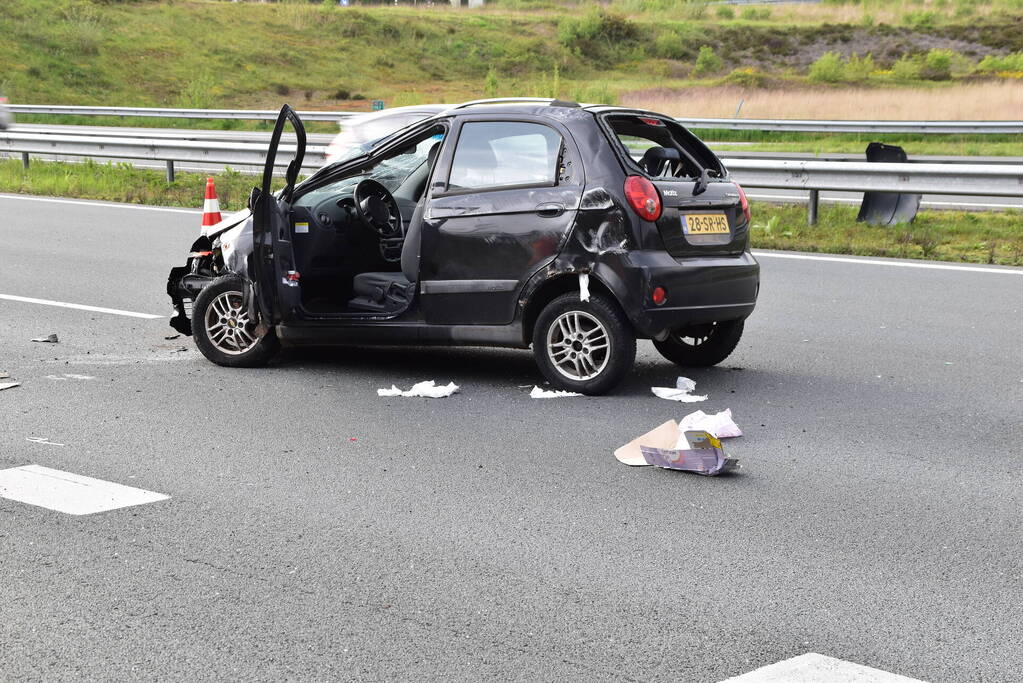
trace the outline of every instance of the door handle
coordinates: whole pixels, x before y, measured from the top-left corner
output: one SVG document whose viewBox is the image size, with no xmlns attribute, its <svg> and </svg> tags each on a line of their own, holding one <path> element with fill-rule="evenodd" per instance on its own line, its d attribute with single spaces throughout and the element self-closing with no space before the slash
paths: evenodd
<svg viewBox="0 0 1023 683">
<path fill-rule="evenodd" d="M 566 209 L 564 205 L 559 203 L 552 202 L 540 204 L 536 207 L 535 211 L 538 216 L 545 217 L 556 217 L 562 215 Z"/>
</svg>

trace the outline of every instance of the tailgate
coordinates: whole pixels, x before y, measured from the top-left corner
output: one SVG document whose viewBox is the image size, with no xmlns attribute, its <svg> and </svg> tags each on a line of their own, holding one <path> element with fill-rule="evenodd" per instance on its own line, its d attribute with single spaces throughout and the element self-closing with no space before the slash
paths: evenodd
<svg viewBox="0 0 1023 683">
<path fill-rule="evenodd" d="M 704 193 L 693 196 L 695 181 L 654 179 L 654 184 L 660 192 L 664 209 L 656 224 L 667 251 L 674 256 L 715 255 L 739 254 L 746 249 L 748 241 L 748 225 L 742 209 L 739 191 L 735 184 L 727 180 L 711 179 Z"/>
</svg>

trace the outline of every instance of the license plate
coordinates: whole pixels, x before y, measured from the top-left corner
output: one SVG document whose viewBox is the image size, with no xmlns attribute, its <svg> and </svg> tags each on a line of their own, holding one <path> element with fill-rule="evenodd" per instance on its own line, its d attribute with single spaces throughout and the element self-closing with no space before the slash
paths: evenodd
<svg viewBox="0 0 1023 683">
<path fill-rule="evenodd" d="M 683 217 L 683 232 L 687 235 L 729 234 L 730 230 L 727 218 L 724 214 L 685 214 Z"/>
</svg>

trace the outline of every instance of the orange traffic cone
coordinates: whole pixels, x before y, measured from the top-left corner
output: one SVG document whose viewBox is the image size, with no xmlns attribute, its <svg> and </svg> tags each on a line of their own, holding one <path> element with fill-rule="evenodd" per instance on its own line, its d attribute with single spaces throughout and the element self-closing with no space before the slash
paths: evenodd
<svg viewBox="0 0 1023 683">
<path fill-rule="evenodd" d="M 220 222 L 222 218 L 217 197 L 213 177 L 208 177 L 206 185 L 202 219 L 202 228 L 206 228 Z"/>
</svg>

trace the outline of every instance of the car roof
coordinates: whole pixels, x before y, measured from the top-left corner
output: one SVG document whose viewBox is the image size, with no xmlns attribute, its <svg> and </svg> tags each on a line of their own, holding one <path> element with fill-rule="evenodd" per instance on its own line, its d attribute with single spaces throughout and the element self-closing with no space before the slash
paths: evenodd
<svg viewBox="0 0 1023 683">
<path fill-rule="evenodd" d="M 486 114 L 491 115 L 529 115 L 544 116 L 562 119 L 572 112 L 586 113 L 594 115 L 612 112 L 643 114 L 654 116 L 667 116 L 656 112 L 635 108 L 598 104 L 581 104 L 556 100 L 530 101 L 501 100 L 472 102 L 453 106 L 440 114 L 446 116 L 456 116 Z"/>
</svg>

